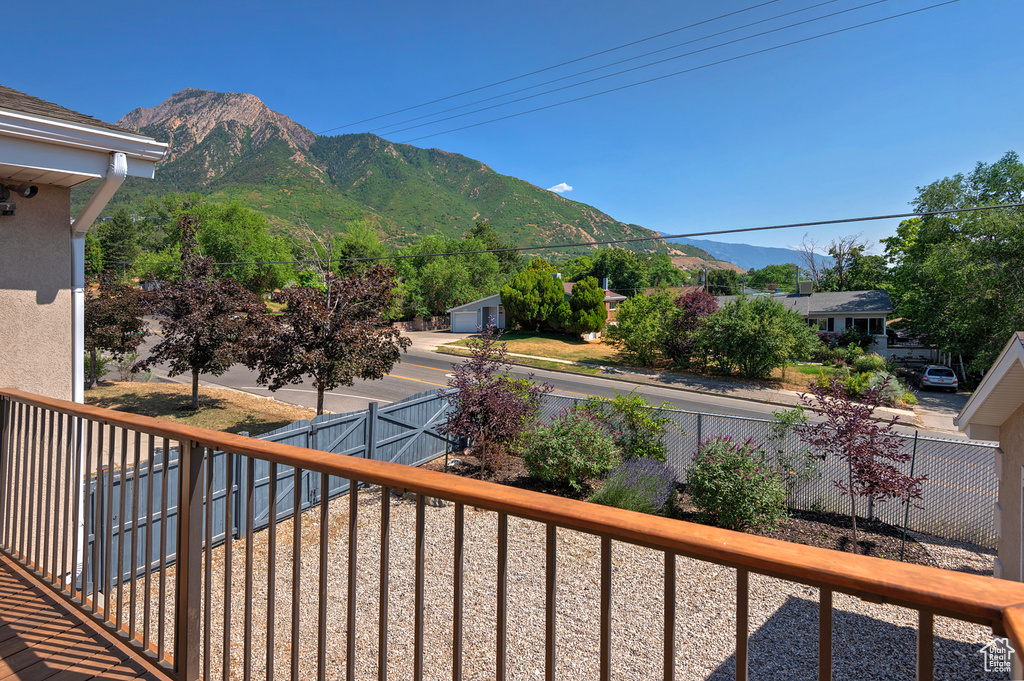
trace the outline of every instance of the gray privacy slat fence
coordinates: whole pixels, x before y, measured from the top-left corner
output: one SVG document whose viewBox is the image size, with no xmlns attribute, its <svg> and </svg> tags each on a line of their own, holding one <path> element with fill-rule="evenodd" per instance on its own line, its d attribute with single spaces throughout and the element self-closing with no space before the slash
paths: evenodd
<svg viewBox="0 0 1024 681">
<path fill-rule="evenodd" d="M 354 456 L 417 466 L 445 452 L 452 442 L 436 431 L 449 410 L 447 401 L 431 390 L 379 408 L 372 402 L 367 410 L 344 414 L 326 414 L 293 423 L 255 438 L 349 456 Z M 115 473 L 112 480 L 112 532 L 101 531 L 101 554 L 107 549 L 102 543 L 104 537 L 111 536 L 111 555 L 118 556 L 119 541 L 125 545 L 122 578 L 127 578 L 133 569 L 140 574 L 160 563 L 158 542 L 149 543 L 149 533 L 158 538 L 163 521 L 167 523 L 168 536 L 174 537 L 177 530 L 177 486 L 178 450 L 170 448 L 167 470 L 169 495 L 166 519 L 162 513 L 163 453 L 158 447 L 154 455 L 152 527 L 146 527 L 146 518 L 149 463 Z M 225 541 L 226 464 L 228 456 L 233 456 L 232 537 L 237 538 L 246 533 L 243 488 L 249 459 L 215 450 L 209 457 L 213 470 L 212 514 L 214 546 Z M 254 531 L 269 525 L 272 510 L 269 506 L 270 466 L 268 462 L 256 460 L 254 464 Z M 108 499 L 104 476 L 91 481 L 88 502 L 87 550 L 92 552 L 96 534 L 94 518 L 105 522 Z M 295 470 L 285 466 L 277 466 L 277 519 L 292 516 Z M 301 511 L 319 505 L 322 493 L 319 475 L 304 471 L 301 477 Z M 125 517 L 123 539 L 119 530 L 119 503 L 123 485 L 126 500 L 132 501 L 136 484 L 140 493 L 137 518 Z M 331 477 L 327 494 L 329 499 L 348 493 L 348 479 Z M 133 532 L 138 532 L 136 556 L 129 549 Z M 173 542 L 169 542 L 167 560 L 170 564 L 175 558 Z M 92 572 L 85 574 L 86 584 L 92 584 Z M 107 581 L 114 584 L 116 573 L 112 570 Z M 97 515 L 95 504 L 102 506 Z"/>
<path fill-rule="evenodd" d="M 917 437 L 914 476 L 926 475 L 922 498 L 910 507 L 908 529 L 947 539 L 964 541 L 988 548 L 997 546 L 992 508 L 997 498 L 997 480 L 994 468 L 995 445 L 973 442 Z M 666 409 L 655 409 L 670 419 L 666 440 L 668 451 L 667 460 L 682 482 L 699 442 L 715 436 L 728 436 L 740 440 L 750 438 L 772 456 L 778 464 L 793 460 L 808 449 L 791 429 L 777 435 L 773 430 L 773 421 Z M 832 483 L 845 477 L 845 468 L 840 460 L 816 461 L 812 472 L 806 477 L 793 476 L 788 502 L 792 508 L 842 513 L 849 513 L 849 502 Z M 894 500 L 869 508 L 861 499 L 857 514 L 872 516 L 896 526 L 903 526 L 905 505 Z M 550 419 L 562 410 L 585 401 L 579 398 L 557 395 L 547 395 L 542 410 L 544 418 Z M 898 436 L 902 452 L 914 454 L 915 438 L 911 436 Z M 903 466 L 903 472 L 910 473 L 910 461 Z"/>
</svg>

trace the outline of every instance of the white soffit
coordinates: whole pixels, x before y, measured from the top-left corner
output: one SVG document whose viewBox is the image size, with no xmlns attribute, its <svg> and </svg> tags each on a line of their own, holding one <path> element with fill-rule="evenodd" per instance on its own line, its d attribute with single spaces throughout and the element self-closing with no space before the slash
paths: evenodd
<svg viewBox="0 0 1024 681">
<path fill-rule="evenodd" d="M 1024 402 L 1024 333 L 1019 332 L 1014 335 L 961 412 L 954 420 L 956 426 L 970 435 L 975 432 L 981 439 L 999 439 L 991 436 Z"/>
<path fill-rule="evenodd" d="M 0 177 L 27 182 L 65 186 L 73 186 L 106 175 L 111 152 L 123 152 L 127 159 L 129 176 L 154 178 L 155 163 L 165 155 L 168 145 L 144 136 L 118 132 L 6 110 L 0 108 Z"/>
</svg>

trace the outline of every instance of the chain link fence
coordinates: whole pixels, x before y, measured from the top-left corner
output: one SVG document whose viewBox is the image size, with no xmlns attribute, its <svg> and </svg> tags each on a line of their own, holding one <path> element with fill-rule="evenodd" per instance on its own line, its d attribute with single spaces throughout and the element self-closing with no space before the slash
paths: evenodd
<svg viewBox="0 0 1024 681">
<path fill-rule="evenodd" d="M 912 457 L 901 467 L 904 473 L 927 477 L 922 486 L 922 497 L 910 505 L 907 529 L 946 539 L 963 541 L 991 549 L 997 548 L 992 507 L 997 499 L 997 480 L 994 469 L 994 453 L 997 445 L 915 436 L 897 435 L 901 451 Z M 836 488 L 834 481 L 846 479 L 846 468 L 842 461 L 832 458 L 823 461 L 814 457 L 794 430 L 771 420 L 692 412 L 650 407 L 669 420 L 665 440 L 667 447 L 666 461 L 673 467 L 679 481 L 685 482 L 687 469 L 700 442 L 718 436 L 729 436 L 735 440 L 751 439 L 790 475 L 789 506 L 798 509 L 849 514 L 849 499 Z M 895 526 L 904 526 L 906 503 L 890 501 L 873 506 L 858 498 L 858 515 L 876 518 Z M 550 419 L 562 411 L 587 401 L 580 398 L 550 394 L 545 396 L 542 411 L 544 419 Z"/>
</svg>

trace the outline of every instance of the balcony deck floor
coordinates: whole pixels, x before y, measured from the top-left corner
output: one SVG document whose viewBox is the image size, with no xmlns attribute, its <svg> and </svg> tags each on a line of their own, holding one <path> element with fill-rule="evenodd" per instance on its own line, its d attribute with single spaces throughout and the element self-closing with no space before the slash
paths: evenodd
<svg viewBox="0 0 1024 681">
<path fill-rule="evenodd" d="M 102 626 L 76 610 L 74 606 L 65 603 L 31 574 L 5 555 L 0 554 L 0 681 L 85 681 L 89 679 L 146 679 L 166 681 L 170 678 L 157 670 L 137 652 Z"/>
</svg>

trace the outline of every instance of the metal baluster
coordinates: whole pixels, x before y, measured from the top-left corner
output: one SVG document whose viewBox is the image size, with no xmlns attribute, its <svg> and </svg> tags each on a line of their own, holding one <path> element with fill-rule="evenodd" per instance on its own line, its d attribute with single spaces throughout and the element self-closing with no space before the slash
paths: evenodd
<svg viewBox="0 0 1024 681">
<path fill-rule="evenodd" d="M 425 551 L 425 501 L 422 494 L 416 494 L 415 546 L 414 612 L 414 681 L 423 681 L 423 633 L 424 585 Z"/>
<path fill-rule="evenodd" d="M 252 617 L 253 568 L 253 531 L 252 527 L 254 522 L 254 478 L 255 460 L 251 458 L 246 458 L 245 501 L 245 539 L 246 543 L 245 552 L 245 583 L 244 625 L 243 681 L 250 681 L 251 677 Z"/>
<path fill-rule="evenodd" d="M 54 487 L 53 528 L 50 551 L 52 558 L 52 570 L 53 584 L 62 590 L 65 572 L 63 563 L 60 562 L 61 544 L 62 539 L 66 539 L 67 524 L 62 510 L 66 508 L 68 498 L 67 471 L 64 459 L 64 413 L 58 413 L 56 426 L 54 470 Z M 61 492 L 62 487 L 61 483 L 62 473 L 65 480 L 63 487 L 63 496 Z"/>
<path fill-rule="evenodd" d="M 746 569 L 737 568 L 736 585 L 737 592 L 736 601 L 736 638 L 735 677 L 736 681 L 746 681 L 748 677 L 748 649 L 749 627 L 749 573 Z"/>
<path fill-rule="evenodd" d="M 676 581 L 675 554 L 665 551 L 664 566 L 664 642 L 663 681 L 673 681 L 675 677 L 674 672 L 675 645 Z"/>
<path fill-rule="evenodd" d="M 92 613 L 98 613 L 98 589 L 100 581 L 100 574 L 101 564 L 100 560 L 101 536 L 103 521 L 102 517 L 104 494 L 102 470 L 103 452 L 103 433 L 104 429 L 102 424 L 96 422 L 96 442 L 95 492 L 93 496 L 93 503 L 95 510 L 93 514 L 93 544 L 91 570 L 92 580 Z M 92 422 L 90 422 L 90 438 L 92 429 Z"/>
<path fill-rule="evenodd" d="M 75 528 L 72 539 L 73 549 L 73 575 L 78 603 L 84 607 L 87 593 L 88 543 L 89 510 L 88 506 L 91 466 L 91 423 L 76 418 L 74 429 L 75 433 L 76 465 L 76 503 L 74 508 Z M 81 578 L 81 586 L 79 589 L 76 581 Z M 79 566 L 79 555 L 81 555 L 81 563 Z"/>
<path fill-rule="evenodd" d="M 213 528 L 214 470 L 215 450 L 211 448 L 206 451 L 207 462 L 206 467 L 206 486 L 204 511 L 205 533 L 205 561 L 203 598 L 204 602 L 203 652 L 203 679 L 211 679 L 211 671 L 212 591 L 212 580 L 213 564 L 212 560 Z"/>
<path fill-rule="evenodd" d="M 115 576 L 116 580 L 117 600 L 117 608 L 115 630 L 120 631 L 122 622 L 123 610 L 123 577 L 124 555 L 124 538 L 125 526 L 124 521 L 125 511 L 126 479 L 125 475 L 127 464 L 128 432 L 126 428 L 122 428 L 120 466 L 118 476 L 119 484 L 118 507 L 119 511 L 117 565 Z"/>
<path fill-rule="evenodd" d="M 832 612 L 833 592 L 829 589 L 820 589 L 818 641 L 819 645 L 818 660 L 818 681 L 831 681 L 832 677 Z"/>
<path fill-rule="evenodd" d="M 463 660 L 464 578 L 464 504 L 458 501 L 455 506 L 453 592 L 453 681 L 462 681 Z"/>
<path fill-rule="evenodd" d="M 381 522 L 379 588 L 379 631 L 378 654 L 378 681 L 386 681 L 387 677 L 388 655 L 387 651 L 388 643 L 389 570 L 390 528 L 390 500 L 391 490 L 387 487 L 381 487 Z"/>
<path fill-rule="evenodd" d="M 132 495 L 130 579 L 129 636 L 130 640 L 134 641 L 136 636 L 137 590 L 138 537 L 139 529 L 139 474 L 141 462 L 141 433 L 136 432 L 133 437 L 134 443 L 134 451 L 132 479 Z"/>
<path fill-rule="evenodd" d="M 275 616 L 276 584 L 276 532 L 278 503 L 277 498 L 277 463 L 271 462 L 269 466 L 268 531 L 267 595 L 266 672 L 266 681 L 274 681 Z"/>
<path fill-rule="evenodd" d="M 317 677 L 319 681 L 323 681 L 326 677 L 326 672 L 327 580 L 328 530 L 328 517 L 329 475 L 321 472 L 320 487 L 320 532 L 319 581 L 318 598 L 319 608 L 317 658 Z"/>
<path fill-rule="evenodd" d="M 612 556 L 612 549 L 611 538 L 607 536 L 601 536 L 601 593 L 600 598 L 601 602 L 600 623 L 600 681 L 610 681 L 611 657 L 611 615 L 612 597 L 611 592 L 612 566 L 611 562 Z"/>
<path fill-rule="evenodd" d="M 298 667 L 300 631 L 300 600 L 301 554 L 301 483 L 302 469 L 295 467 L 293 482 L 293 515 L 292 592 L 291 597 L 292 601 L 291 648 L 291 665 L 290 669 L 292 681 L 299 681 L 299 671 Z"/>
<path fill-rule="evenodd" d="M 357 546 L 358 534 L 357 530 L 358 510 L 358 481 L 354 479 L 349 479 L 349 554 L 348 587 L 348 606 L 347 621 L 348 627 L 347 640 L 346 675 L 347 681 L 353 681 L 355 676 L 356 622 L 357 574 Z"/>
<path fill-rule="evenodd" d="M 12 553 L 17 553 L 17 548 L 19 544 L 24 525 L 18 522 L 20 511 L 24 504 L 25 488 L 24 479 L 25 475 L 23 462 L 24 440 L 26 406 L 19 403 L 17 407 L 17 426 L 13 430 L 14 446 L 15 452 L 11 493 L 11 498 L 16 500 L 10 510 L 10 530 L 8 548 Z"/>
<path fill-rule="evenodd" d="M 6 398 L 0 397 L 0 493 L 2 497 L 0 504 L 0 547 L 7 549 L 9 544 L 9 521 L 12 509 L 11 498 L 11 466 L 13 462 L 12 456 L 14 435 L 13 426 L 13 403 Z"/>
<path fill-rule="evenodd" d="M 202 484 L 205 449 L 197 442 L 188 440 L 179 442 L 177 500 L 178 515 L 176 545 L 176 581 L 174 589 L 174 620 L 173 667 L 176 677 L 182 681 L 198 680 L 200 664 L 199 636 L 202 557 L 201 553 L 202 531 L 201 520 L 204 492 Z"/>
<path fill-rule="evenodd" d="M 497 527 L 498 534 L 497 577 L 497 597 L 496 656 L 497 680 L 502 681 L 506 678 L 507 648 L 507 530 L 508 522 L 506 513 L 499 513 Z"/>
<path fill-rule="evenodd" d="M 545 677 L 547 681 L 553 681 L 555 677 L 556 661 L 556 640 L 557 596 L 556 589 L 557 567 L 557 527 L 552 523 L 548 523 L 546 527 L 546 553 L 545 562 L 546 584 L 545 619 Z"/>
<path fill-rule="evenodd" d="M 934 618 L 933 613 L 921 610 L 919 614 L 919 625 L 917 639 L 917 681 L 932 681 L 934 672 Z"/>
<path fill-rule="evenodd" d="M 111 621 L 111 604 L 113 591 L 112 586 L 112 546 L 114 537 L 113 508 L 113 496 L 116 440 L 116 426 L 109 425 L 109 432 L 106 473 L 106 510 L 105 523 L 103 527 L 104 536 L 103 567 L 104 620 Z"/>
<path fill-rule="evenodd" d="M 22 552 L 23 559 L 32 567 L 34 566 L 34 557 L 32 547 L 32 541 L 36 538 L 35 507 L 35 501 L 37 497 L 36 484 L 36 470 L 39 457 L 37 445 L 39 414 L 39 408 L 33 407 L 32 414 L 31 437 L 28 444 L 29 460 L 29 481 L 27 489 L 28 494 L 27 515 L 24 526 L 25 532 L 24 550 Z"/>
<path fill-rule="evenodd" d="M 230 678 L 230 650 L 231 600 L 233 522 L 234 454 L 225 451 L 226 487 L 225 497 L 224 554 L 224 592 L 223 596 L 224 608 L 222 638 L 222 678 L 226 681 Z"/>
<path fill-rule="evenodd" d="M 152 604 L 151 590 L 152 586 L 152 556 L 155 548 L 153 540 L 153 486 L 155 455 L 155 437 L 151 433 L 148 438 L 147 485 L 146 497 L 147 501 L 146 519 L 145 561 L 144 591 L 143 628 L 143 648 L 148 651 L 150 644 L 150 639 Z"/>
<path fill-rule="evenodd" d="M 73 464 L 71 457 L 71 443 L 70 416 L 68 420 L 69 431 L 65 431 L 65 416 L 62 412 L 58 417 L 57 428 L 58 432 L 57 439 L 60 444 L 58 448 L 58 470 L 63 472 L 63 488 L 62 503 L 58 503 L 58 515 L 61 528 L 60 533 L 54 532 L 54 555 L 56 564 L 60 574 L 60 590 L 67 594 L 67 588 L 65 583 L 68 571 L 68 532 L 71 521 L 70 505 L 73 499 L 71 484 Z"/>
<path fill-rule="evenodd" d="M 169 501 L 168 496 L 170 457 L 170 443 L 168 438 L 163 438 L 162 463 L 160 531 L 159 547 L 159 600 L 157 610 L 158 619 L 157 626 L 157 636 L 158 660 L 164 660 L 165 644 L 164 639 L 166 612 L 167 533 Z M 181 457 L 179 444 L 179 459 Z"/>
<path fill-rule="evenodd" d="M 47 543 L 53 518 L 51 514 L 52 509 L 54 472 L 54 412 L 44 410 L 46 431 L 46 445 L 41 470 L 45 470 L 45 488 L 41 497 L 41 508 L 45 502 L 45 508 L 40 511 L 40 531 L 37 538 L 37 550 L 43 579 L 53 581 L 48 575 L 51 566 Z M 39 437 L 43 438 L 42 431 Z"/>
</svg>

